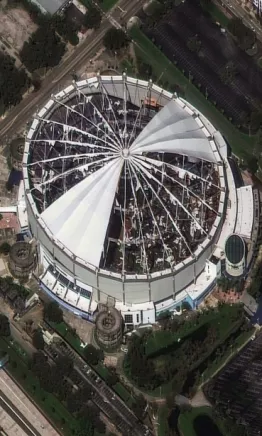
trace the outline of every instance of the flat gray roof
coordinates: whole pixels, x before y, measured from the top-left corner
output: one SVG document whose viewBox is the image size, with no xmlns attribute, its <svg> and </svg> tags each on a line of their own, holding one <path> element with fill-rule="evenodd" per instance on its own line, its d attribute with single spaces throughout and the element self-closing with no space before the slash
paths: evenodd
<svg viewBox="0 0 262 436">
<path fill-rule="evenodd" d="M 62 6 L 68 2 L 68 0 L 32 0 L 32 2 L 36 4 L 42 9 L 51 14 L 55 14 Z"/>
</svg>

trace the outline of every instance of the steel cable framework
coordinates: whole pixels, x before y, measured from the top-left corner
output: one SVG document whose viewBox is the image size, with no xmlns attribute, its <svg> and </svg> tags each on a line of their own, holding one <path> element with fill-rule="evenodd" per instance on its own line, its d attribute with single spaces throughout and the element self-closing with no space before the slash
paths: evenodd
<svg viewBox="0 0 262 436">
<path fill-rule="evenodd" d="M 128 78 L 105 78 L 96 78 L 96 85 L 75 83 L 70 87 L 70 91 L 52 97 L 52 107 L 39 112 L 35 120 L 36 127 L 29 132 L 26 143 L 25 162 L 25 177 L 28 184 L 27 196 L 41 222 L 57 241 L 68 249 L 74 257 L 99 270 L 125 276 L 138 274 L 148 277 L 157 272 L 171 271 L 189 257 L 193 259 L 198 248 L 207 240 L 219 213 L 219 202 L 222 189 L 219 173 L 222 158 L 211 134 L 198 116 L 178 98 L 167 97 L 159 92 L 154 91 L 152 84 L 144 82 L 128 86 Z"/>
</svg>

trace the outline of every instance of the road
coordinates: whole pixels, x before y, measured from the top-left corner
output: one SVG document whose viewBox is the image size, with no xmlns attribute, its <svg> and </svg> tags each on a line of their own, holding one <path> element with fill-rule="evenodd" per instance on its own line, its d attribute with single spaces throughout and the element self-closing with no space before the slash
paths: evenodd
<svg viewBox="0 0 262 436">
<path fill-rule="evenodd" d="M 41 88 L 38 92 L 32 93 L 26 96 L 17 106 L 10 110 L 5 119 L 0 121 L 0 144 L 5 145 L 6 139 L 11 137 L 22 129 L 31 118 L 38 108 L 44 105 L 50 96 L 58 91 L 58 83 L 61 89 L 61 87 L 65 81 L 69 79 L 72 72 L 79 69 L 88 62 L 97 52 L 101 47 L 103 38 L 108 29 L 112 27 L 112 23 L 119 26 L 120 16 L 120 10 L 114 7 L 114 10 L 104 16 L 103 20 L 99 29 L 90 35 L 65 59 L 63 63 L 53 69 L 51 73 L 43 80 Z M 118 6 L 126 12 L 122 15 L 122 19 L 126 22 L 140 10 L 145 0 L 120 0 Z"/>
<path fill-rule="evenodd" d="M 30 436 L 41 436 L 41 435 L 31 424 L 9 400 L 7 396 L 5 395 L 3 391 L 0 390 L 0 410 L 3 409 L 6 413 L 20 428 L 23 432 L 23 434 Z"/>
<path fill-rule="evenodd" d="M 253 28 L 251 29 L 255 31 L 258 41 L 259 39 L 262 43 L 262 30 L 261 26 L 257 21 L 255 18 L 250 18 L 249 14 L 237 0 L 233 0 L 219 1 L 218 0 L 214 2 L 220 5 L 232 14 L 233 14 L 242 19 L 243 23 L 247 26 Z"/>
</svg>

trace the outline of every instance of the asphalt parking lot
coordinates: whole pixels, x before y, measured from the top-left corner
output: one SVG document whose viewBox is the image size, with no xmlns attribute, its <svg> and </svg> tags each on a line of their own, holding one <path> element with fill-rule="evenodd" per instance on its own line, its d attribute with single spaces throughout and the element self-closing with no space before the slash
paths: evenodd
<svg viewBox="0 0 262 436">
<path fill-rule="evenodd" d="M 249 56 L 237 46 L 229 32 L 222 33 L 217 25 L 211 21 L 210 17 L 204 14 L 201 7 L 197 1 L 189 0 L 174 8 L 168 15 L 164 17 L 152 28 L 144 29 L 147 35 L 155 40 L 155 44 L 160 47 L 164 53 L 171 61 L 175 61 L 180 70 L 185 70 L 185 74 L 197 87 L 200 83 L 203 95 L 207 91 L 209 100 L 216 102 L 217 107 L 225 111 L 226 115 L 233 118 L 235 123 L 240 124 L 246 121 L 249 113 L 254 110 L 258 100 L 262 102 L 262 72 L 256 64 L 256 60 Z M 233 62 L 237 72 L 230 84 L 222 83 L 220 76 L 221 72 L 229 62 Z M 192 52 L 187 46 L 188 40 L 196 35 L 201 42 L 200 52 Z"/>
<path fill-rule="evenodd" d="M 211 402 L 214 402 L 239 424 L 244 424 L 247 430 L 248 436 L 256 436 L 262 433 L 262 333 L 254 340 L 249 342 L 245 348 L 221 371 L 215 379 L 208 384 L 205 388 L 206 393 Z"/>
</svg>

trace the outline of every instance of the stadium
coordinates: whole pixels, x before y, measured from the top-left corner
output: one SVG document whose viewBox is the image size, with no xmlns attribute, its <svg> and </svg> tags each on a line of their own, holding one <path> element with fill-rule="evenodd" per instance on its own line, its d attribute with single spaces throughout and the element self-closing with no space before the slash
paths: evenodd
<svg viewBox="0 0 262 436">
<path fill-rule="evenodd" d="M 61 304 L 78 314 L 91 319 L 98 302 L 112 304 L 121 311 L 127 324 L 153 323 L 161 311 L 174 309 L 181 300 L 189 299 L 194 308 L 212 287 L 216 277 L 220 274 L 226 240 L 233 233 L 251 239 L 253 220 L 253 198 L 252 187 L 236 186 L 233 164 L 228 157 L 227 144 L 218 130 L 195 108 L 185 100 L 149 82 L 128 77 L 124 74 L 120 76 L 99 76 L 73 83 L 50 99 L 36 115 L 27 134 L 23 162 L 25 198 L 30 234 L 38 241 L 39 279 L 40 286 Z M 248 201 L 252 211 L 247 215 L 244 205 Z"/>
</svg>

